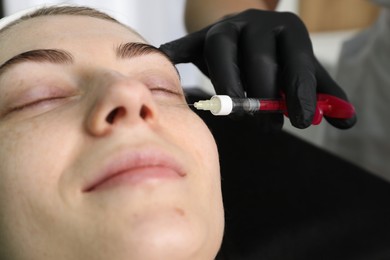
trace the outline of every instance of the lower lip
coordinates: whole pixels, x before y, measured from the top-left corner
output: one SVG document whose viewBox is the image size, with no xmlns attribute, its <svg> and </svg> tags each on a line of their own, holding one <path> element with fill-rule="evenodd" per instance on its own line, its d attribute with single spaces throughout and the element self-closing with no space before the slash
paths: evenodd
<svg viewBox="0 0 390 260">
<path fill-rule="evenodd" d="M 117 174 L 91 188 L 86 191 L 89 192 L 93 192 L 99 190 L 104 190 L 113 188 L 118 187 L 124 185 L 137 185 L 143 183 L 159 182 L 162 181 L 178 179 L 181 175 L 176 171 L 170 168 L 158 166 L 151 166 L 147 167 L 142 167 L 128 170 Z"/>
</svg>

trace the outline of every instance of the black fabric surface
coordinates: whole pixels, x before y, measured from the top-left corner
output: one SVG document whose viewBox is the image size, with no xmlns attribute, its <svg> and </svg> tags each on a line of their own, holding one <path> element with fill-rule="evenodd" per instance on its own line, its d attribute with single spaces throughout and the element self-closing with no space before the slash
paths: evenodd
<svg viewBox="0 0 390 260">
<path fill-rule="evenodd" d="M 275 134 L 259 134 L 256 123 L 250 118 L 232 120 L 228 117 L 216 117 L 207 112 L 198 112 L 213 132 L 219 148 L 226 223 L 224 241 L 217 259 L 302 260 L 329 259 L 378 260 L 390 259 L 390 184 L 359 168 L 329 153 L 283 131 Z M 202 93 L 191 92 L 188 97 L 190 103 L 204 97 Z"/>
</svg>

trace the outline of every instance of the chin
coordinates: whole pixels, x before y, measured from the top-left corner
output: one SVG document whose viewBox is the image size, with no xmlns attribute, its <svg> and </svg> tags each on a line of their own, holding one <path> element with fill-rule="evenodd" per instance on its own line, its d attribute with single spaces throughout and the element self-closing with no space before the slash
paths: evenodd
<svg viewBox="0 0 390 260">
<path fill-rule="evenodd" d="M 174 212 L 172 213 L 155 215 L 153 216 L 140 216 L 138 223 L 129 228 L 128 232 L 122 232 L 123 235 L 117 243 L 118 247 L 112 251 L 111 259 L 154 260 L 168 259 L 173 260 L 179 259 L 182 260 L 213 260 L 219 248 L 222 235 L 218 236 L 218 232 L 209 229 L 207 224 L 197 219 L 190 219 L 180 213 Z"/>
<path fill-rule="evenodd" d="M 207 228 L 193 221 L 186 219 L 172 218 L 168 217 L 167 219 L 162 218 L 156 221 L 151 224 L 147 224 L 143 226 L 138 226 L 135 239 L 135 247 L 137 247 L 140 258 L 138 259 L 183 259 L 203 259 L 201 260 L 212 259 L 205 256 L 211 253 L 207 253 L 210 242 L 209 234 Z"/>
</svg>

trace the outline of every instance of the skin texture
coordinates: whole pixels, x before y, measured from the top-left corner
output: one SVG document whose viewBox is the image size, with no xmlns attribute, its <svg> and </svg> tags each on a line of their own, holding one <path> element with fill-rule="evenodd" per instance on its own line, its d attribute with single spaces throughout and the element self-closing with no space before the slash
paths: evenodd
<svg viewBox="0 0 390 260">
<path fill-rule="evenodd" d="M 185 18 L 185 22 L 186 28 L 188 32 L 193 32 L 201 29 L 219 20 L 224 16 L 233 14 L 241 12 L 247 9 L 273 10 L 274 11 L 279 1 L 277 0 L 212 0 L 214 1 L 207 0 L 187 0 L 186 3 Z"/>
<path fill-rule="evenodd" d="M 35 18 L 23 22 L 6 31 L 0 38 L 0 65 L 18 53 L 36 49 L 64 49 L 73 56 L 73 63 L 55 64 L 47 62 L 26 62 L 12 66 L 2 71 L 0 80 L 0 259 L 192 259 L 214 259 L 221 242 L 224 225 L 217 149 L 214 141 L 206 125 L 186 106 L 177 106 L 185 103 L 177 72 L 167 58 L 160 54 L 155 53 L 122 59 L 116 57 L 114 47 L 129 42 L 144 42 L 141 38 L 124 27 L 115 23 L 91 17 L 61 15 Z M 174 178 L 154 178 L 133 182 L 124 181 L 102 189 L 90 192 L 83 190 L 108 162 L 115 161 L 117 154 L 136 158 L 143 163 L 144 158 L 159 158 L 161 154 L 170 157 L 180 169 L 167 169 L 182 175 Z"/>
</svg>

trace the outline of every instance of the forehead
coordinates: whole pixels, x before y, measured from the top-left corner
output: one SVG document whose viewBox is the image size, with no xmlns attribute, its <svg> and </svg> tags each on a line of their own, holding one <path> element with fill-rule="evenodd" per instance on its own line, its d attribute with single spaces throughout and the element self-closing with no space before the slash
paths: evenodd
<svg viewBox="0 0 390 260">
<path fill-rule="evenodd" d="M 126 42 L 140 42 L 145 43 L 145 40 L 139 35 L 123 25 L 110 21 L 94 17 L 70 15 L 54 15 L 52 16 L 45 16 L 33 18 L 21 22 L 10 28 L 0 35 L 0 63 L 2 63 L 11 57 L 23 52 L 35 49 L 62 48 L 70 51 L 85 50 L 97 45 L 111 47 Z"/>
</svg>

